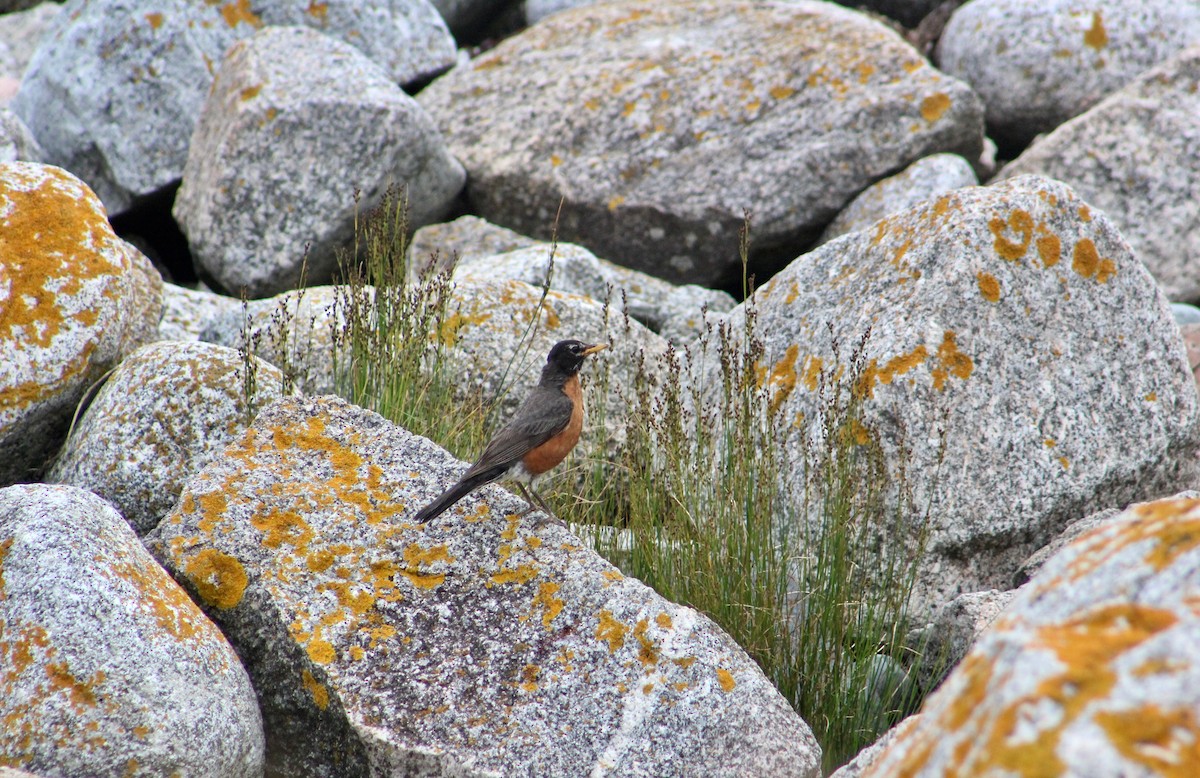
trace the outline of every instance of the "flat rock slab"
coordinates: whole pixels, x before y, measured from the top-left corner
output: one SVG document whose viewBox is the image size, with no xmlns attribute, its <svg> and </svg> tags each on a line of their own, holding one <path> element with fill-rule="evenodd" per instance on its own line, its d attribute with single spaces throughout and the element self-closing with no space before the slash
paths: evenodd
<svg viewBox="0 0 1200 778">
<path fill-rule="evenodd" d="M 493 485 L 470 495 L 433 524 L 418 528 L 409 519 L 466 467 L 429 442 L 336 398 L 282 399 L 262 414 L 247 434 L 188 484 L 179 508 L 149 539 L 154 553 L 190 588 L 240 649 L 259 692 L 268 734 L 268 768 L 286 774 L 354 776 L 380 774 L 531 775 L 819 775 L 820 752 L 809 730 L 741 649 L 705 617 L 671 603 L 603 561 L 561 526 L 534 527 L 539 514 L 516 515 L 525 502 Z"/>
<path fill-rule="evenodd" d="M 838 385 L 862 407 L 862 434 L 878 440 L 896 480 L 902 470 L 912 491 L 912 522 L 930 521 L 930 536 L 917 588 L 923 604 L 935 606 L 962 592 L 1008 587 L 1020 562 L 1070 521 L 1099 508 L 1175 492 L 1194 441 L 1198 396 L 1166 298 L 1110 220 L 1059 182 L 1028 175 L 995 186 L 960 189 L 843 237 L 795 261 L 753 296 L 757 330 L 764 344 L 757 377 L 790 430 L 787 441 L 794 457 L 787 472 L 793 487 L 805 484 L 802 453 L 820 429 L 823 406 L 821 385 Z M 732 331 L 742 331 L 747 303 L 732 313 Z M 852 352 L 869 331 L 857 369 L 851 364 Z"/>
<path fill-rule="evenodd" d="M 940 66 L 945 72 L 969 83 L 985 102 L 989 133 L 1003 142 L 1021 145 L 1069 120 L 1150 68 L 1200 40 L 1200 5 L 1176 0 L 1045 0 L 1035 3 L 1024 0 L 973 0 L 955 11 L 941 37 L 936 54 Z"/>
<path fill-rule="evenodd" d="M 34 163 L 0 163 L 0 351 L 4 356 L 0 361 L 0 485 L 35 478 L 62 441 L 77 404 L 88 388 L 131 351 L 154 338 L 161 309 L 162 279 L 147 258 L 113 233 L 98 197 L 81 181 L 60 168 Z"/>
<path fill-rule="evenodd" d="M 1171 500 L 1135 507 L 1104 527 L 1084 535 L 1047 563 L 924 706 L 918 722 L 898 735 L 862 775 L 867 778 L 913 775 L 927 776 L 1032 774 L 1092 776 L 1159 776 L 1200 774 L 1200 607 L 1200 500 Z"/>
<path fill-rule="evenodd" d="M 455 43 L 441 18 L 427 0 L 388 0 L 381 2 L 296 3 L 289 0 L 198 2 L 183 0 L 76 0 L 66 12 L 59 14 L 33 57 L 13 106 L 45 149 L 47 160 L 70 170 L 90 184 L 114 215 L 127 209 L 136 198 L 164 188 L 181 178 L 191 134 L 223 54 L 230 45 L 270 25 L 303 25 L 325 32 L 359 48 L 386 70 L 398 85 L 430 77 L 455 63 Z"/>
<path fill-rule="evenodd" d="M 352 243 L 359 219 L 379 204 L 391 186 L 406 192 L 411 226 L 416 227 L 442 218 L 466 181 L 463 168 L 449 153 L 431 118 L 375 63 L 352 46 L 303 27 L 271 27 L 233 45 L 225 55 L 196 125 L 173 210 L 198 265 L 220 286 L 232 293 L 262 298 L 298 287 L 302 280 L 323 284 L 337 271 L 337 252 Z"/>
<path fill-rule="evenodd" d="M 159 342 L 140 348 L 120 363 L 81 417 L 45 480 L 82 487 L 112 502 L 140 536 L 154 528 L 175 504 L 186 480 L 244 431 L 259 410 L 281 396 L 283 376 L 279 369 L 253 356 L 244 358 L 238 351 L 208 343 L 188 342 Z"/>
<path fill-rule="evenodd" d="M 747 208 L 752 212 L 755 260 L 793 259 L 852 196 L 877 179 L 931 153 L 950 150 L 974 159 L 982 145 L 982 106 L 967 86 L 937 71 L 887 27 L 832 3 L 667 0 L 603 3 L 556 14 L 432 83 L 417 98 L 434 116 L 469 173 L 468 194 L 475 214 L 524 234 L 546 239 L 557 225 L 558 238 L 583 245 L 604 258 L 680 283 L 711 284 L 739 271 L 739 234 Z"/>
<path fill-rule="evenodd" d="M 22 485 L 0 489 L 0 696 L 0 762 L 44 776 L 188 776 L 261 777 L 265 758 L 262 722 L 249 677 L 225 637 L 151 557 L 122 517 L 104 500 L 84 490 L 66 486 Z"/>
<path fill-rule="evenodd" d="M 1200 154 L 1195 153 L 1200 133 L 1200 45 L 1189 49 L 1149 71 L 1081 115 L 1040 139 L 1001 171 L 1000 178 L 1035 173 L 1063 181 L 1073 187 L 1083 198 L 1108 213 L 1171 300 L 1200 301 Z"/>
</svg>

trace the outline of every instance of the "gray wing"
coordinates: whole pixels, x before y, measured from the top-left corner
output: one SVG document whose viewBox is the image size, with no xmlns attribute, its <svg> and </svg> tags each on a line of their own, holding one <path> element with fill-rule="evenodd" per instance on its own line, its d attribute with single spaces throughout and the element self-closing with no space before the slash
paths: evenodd
<svg viewBox="0 0 1200 778">
<path fill-rule="evenodd" d="M 573 409 L 572 401 L 561 391 L 538 386 L 518 409 L 510 421 L 489 443 L 477 461 L 462 478 L 466 478 L 500 464 L 510 465 L 563 430 L 569 423 Z"/>
</svg>

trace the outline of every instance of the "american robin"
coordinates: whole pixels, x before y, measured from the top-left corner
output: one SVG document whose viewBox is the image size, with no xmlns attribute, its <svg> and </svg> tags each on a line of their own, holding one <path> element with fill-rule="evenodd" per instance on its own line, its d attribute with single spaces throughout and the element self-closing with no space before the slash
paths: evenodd
<svg viewBox="0 0 1200 778">
<path fill-rule="evenodd" d="M 438 516 L 475 489 L 507 476 L 516 482 L 531 511 L 535 502 L 549 515 L 553 515 L 533 488 L 533 480 L 559 464 L 576 445 L 580 437 L 584 414 L 583 397 L 578 373 L 586 357 L 607 348 L 607 344 L 589 345 L 577 340 L 568 339 L 559 342 L 550 350 L 538 384 L 517 410 L 507 425 L 491 439 L 478 459 L 455 484 L 416 515 L 416 522 L 423 524 Z"/>
</svg>

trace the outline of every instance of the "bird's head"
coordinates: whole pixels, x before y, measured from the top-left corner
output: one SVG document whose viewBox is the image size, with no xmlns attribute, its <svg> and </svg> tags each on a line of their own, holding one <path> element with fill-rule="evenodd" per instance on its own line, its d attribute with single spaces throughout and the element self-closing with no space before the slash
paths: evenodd
<svg viewBox="0 0 1200 778">
<path fill-rule="evenodd" d="M 559 342 L 552 347 L 547 358 L 547 363 L 555 366 L 568 375 L 578 372 L 587 356 L 598 352 L 607 348 L 607 344 L 596 344 L 590 345 L 574 339 L 567 339 Z"/>
</svg>

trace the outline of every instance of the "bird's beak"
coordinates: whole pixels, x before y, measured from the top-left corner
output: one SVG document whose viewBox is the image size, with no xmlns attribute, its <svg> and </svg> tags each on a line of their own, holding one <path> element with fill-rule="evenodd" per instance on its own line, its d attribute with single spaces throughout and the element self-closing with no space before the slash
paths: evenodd
<svg viewBox="0 0 1200 778">
<path fill-rule="evenodd" d="M 582 356 L 588 356 L 608 348 L 608 344 L 597 344 L 586 347 L 582 352 Z"/>
</svg>

